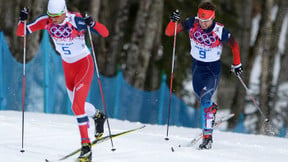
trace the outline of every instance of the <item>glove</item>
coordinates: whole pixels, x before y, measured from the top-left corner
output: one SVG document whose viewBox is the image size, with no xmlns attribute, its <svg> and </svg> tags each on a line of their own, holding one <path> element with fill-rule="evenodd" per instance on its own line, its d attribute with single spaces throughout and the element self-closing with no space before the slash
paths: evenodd
<svg viewBox="0 0 288 162">
<path fill-rule="evenodd" d="M 175 22 L 180 20 L 180 14 L 179 10 L 176 10 L 172 12 L 170 19 L 171 21 Z"/>
<path fill-rule="evenodd" d="M 19 20 L 23 22 L 23 21 L 27 20 L 29 12 L 29 9 L 25 7 L 20 11 L 19 16 Z"/>
<path fill-rule="evenodd" d="M 86 25 L 87 25 L 91 27 L 95 26 L 96 23 L 95 22 L 91 16 L 87 16 L 84 18 Z"/>
<path fill-rule="evenodd" d="M 237 75 L 241 75 L 242 71 L 243 73 L 243 68 L 241 63 L 237 65 L 233 65 L 232 63 L 231 67 L 231 71 L 235 73 Z"/>
</svg>

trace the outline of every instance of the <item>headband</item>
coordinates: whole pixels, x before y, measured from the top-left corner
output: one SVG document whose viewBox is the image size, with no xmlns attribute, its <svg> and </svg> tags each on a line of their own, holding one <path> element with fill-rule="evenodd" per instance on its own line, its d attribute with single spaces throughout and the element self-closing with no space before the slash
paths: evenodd
<svg viewBox="0 0 288 162">
<path fill-rule="evenodd" d="M 208 21 L 214 18 L 215 18 L 215 11 L 211 10 L 207 10 L 200 8 L 199 7 L 198 14 L 198 18 L 202 21 Z"/>
</svg>

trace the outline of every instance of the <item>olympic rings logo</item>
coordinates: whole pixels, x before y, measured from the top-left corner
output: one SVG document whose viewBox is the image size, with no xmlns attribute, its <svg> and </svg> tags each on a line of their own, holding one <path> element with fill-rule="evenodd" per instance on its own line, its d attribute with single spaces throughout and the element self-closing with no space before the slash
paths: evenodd
<svg viewBox="0 0 288 162">
<path fill-rule="evenodd" d="M 73 32 L 73 29 L 69 28 L 66 24 L 66 26 L 55 25 L 51 27 L 50 30 L 50 31 L 52 35 L 57 37 L 58 38 L 66 38 L 70 37 L 72 32 Z"/>
<path fill-rule="evenodd" d="M 196 31 L 194 34 L 194 38 L 201 43 L 203 43 L 208 46 L 209 46 L 216 42 L 216 38 L 212 36 L 208 36 L 208 35 L 204 33 L 202 35 L 200 31 Z"/>
</svg>

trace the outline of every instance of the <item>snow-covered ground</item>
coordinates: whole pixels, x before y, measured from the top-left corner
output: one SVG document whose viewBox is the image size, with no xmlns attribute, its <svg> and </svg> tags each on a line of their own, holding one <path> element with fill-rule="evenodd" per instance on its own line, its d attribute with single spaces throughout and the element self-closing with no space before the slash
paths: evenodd
<svg viewBox="0 0 288 162">
<path fill-rule="evenodd" d="M 200 151 L 195 148 L 185 148 L 176 152 L 171 152 L 170 147 L 178 144 L 182 144 L 188 141 L 199 133 L 201 129 L 196 129 L 180 127 L 170 127 L 169 141 L 165 141 L 166 131 L 166 126 L 152 125 L 146 124 L 146 128 L 120 137 L 114 138 L 113 140 L 116 151 L 112 152 L 110 140 L 93 147 L 93 162 L 187 162 L 192 162 L 194 161 L 205 162 L 279 162 L 288 161 L 288 138 L 269 137 L 260 135 L 254 135 L 240 134 L 215 130 L 214 137 L 213 149 Z M 22 113 L 14 111 L 0 111 L 0 162 L 40 162 L 46 159 L 57 159 L 80 147 L 79 143 L 80 139 L 76 122 L 74 116 L 37 113 L 25 112 L 25 116 L 24 153 L 20 153 L 21 147 L 21 125 Z M 144 124 L 110 119 L 110 125 L 112 129 L 112 133 L 115 133 L 140 126 Z M 75 161 L 76 155 L 64 161 Z M 93 129 L 89 133 L 93 138 Z M 107 135 L 107 124 L 105 130 Z M 92 121 L 90 127 L 93 128 Z"/>
</svg>

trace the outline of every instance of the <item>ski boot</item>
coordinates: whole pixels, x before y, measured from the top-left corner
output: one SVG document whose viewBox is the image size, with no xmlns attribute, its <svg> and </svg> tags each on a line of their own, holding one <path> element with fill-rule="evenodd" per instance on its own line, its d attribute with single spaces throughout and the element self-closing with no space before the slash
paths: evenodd
<svg viewBox="0 0 288 162">
<path fill-rule="evenodd" d="M 100 139 L 102 137 L 104 130 L 104 124 L 106 119 L 106 115 L 99 111 L 95 116 L 96 117 L 93 117 L 95 124 L 95 137 L 96 139 Z"/>
<path fill-rule="evenodd" d="M 206 149 L 211 149 L 212 147 L 213 140 L 212 139 L 212 135 L 203 135 L 203 137 L 202 144 L 199 145 L 199 149 L 201 150 Z"/>
<path fill-rule="evenodd" d="M 82 146 L 80 155 L 77 159 L 77 162 L 92 162 L 92 157 L 91 144 L 89 143 L 83 143 Z"/>
</svg>

